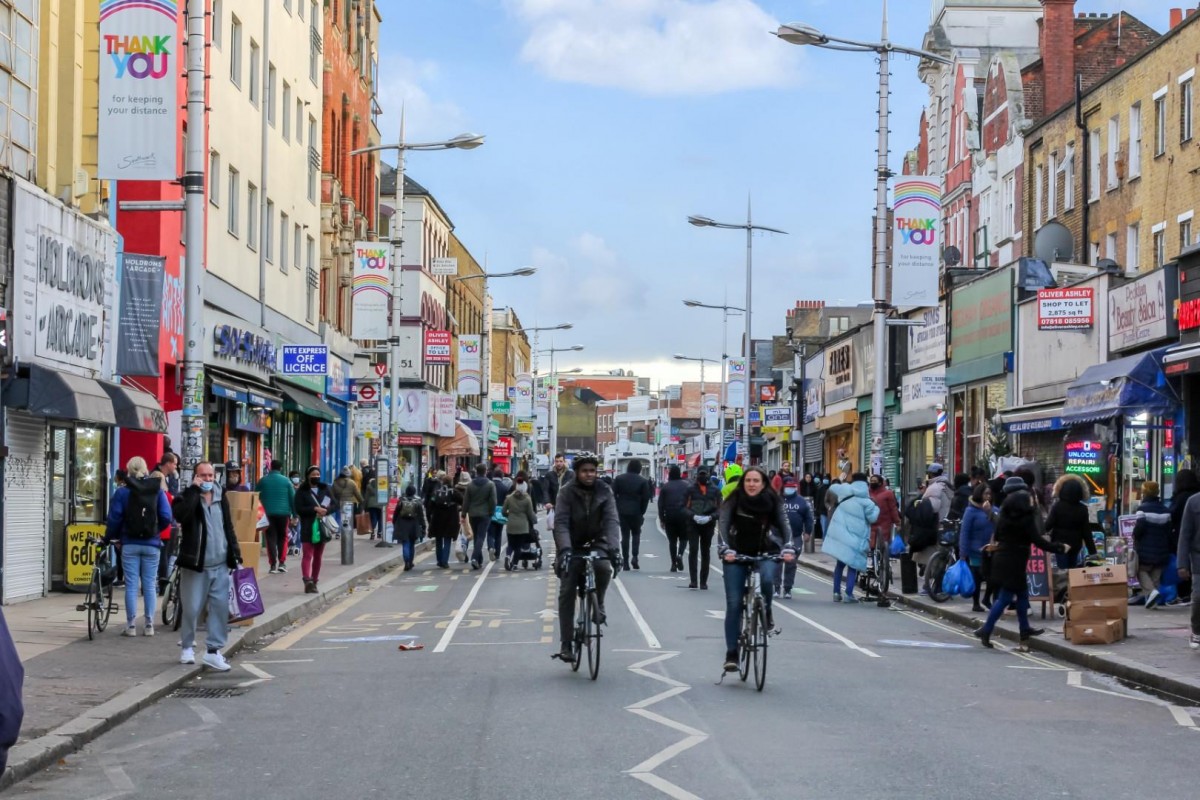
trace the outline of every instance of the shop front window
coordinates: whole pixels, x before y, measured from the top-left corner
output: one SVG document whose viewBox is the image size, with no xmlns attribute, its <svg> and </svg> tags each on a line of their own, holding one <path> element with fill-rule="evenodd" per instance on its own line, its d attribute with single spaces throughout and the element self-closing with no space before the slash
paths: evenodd
<svg viewBox="0 0 1200 800">
<path fill-rule="evenodd" d="M 73 488 L 73 521 L 77 523 L 98 523 L 105 520 L 106 512 L 105 493 L 106 489 L 105 466 L 107 462 L 106 437 L 102 428 L 78 428 L 75 433 L 75 442 Z"/>
</svg>

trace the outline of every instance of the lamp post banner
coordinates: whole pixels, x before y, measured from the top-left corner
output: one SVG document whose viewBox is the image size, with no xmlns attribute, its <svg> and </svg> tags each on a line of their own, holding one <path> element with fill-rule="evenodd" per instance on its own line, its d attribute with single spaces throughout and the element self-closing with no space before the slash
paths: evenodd
<svg viewBox="0 0 1200 800">
<path fill-rule="evenodd" d="M 520 373 L 515 376 L 515 396 L 513 406 L 513 413 L 517 418 L 525 419 L 534 417 L 533 402 L 533 381 L 531 373 Z"/>
<path fill-rule="evenodd" d="M 705 394 L 703 401 L 703 415 L 702 430 L 718 429 L 719 425 L 719 403 L 718 396 L 714 394 Z"/>
<path fill-rule="evenodd" d="M 938 280 L 940 245 L 938 233 L 940 227 L 942 183 L 941 176 L 907 176 L 896 180 L 893 193 L 892 282 L 892 305 L 899 307 L 936 307 L 938 303 Z"/>
<path fill-rule="evenodd" d="M 389 336 L 388 318 L 392 284 L 390 246 L 383 242 L 355 242 L 352 284 L 352 326 L 351 337 L 358 340 L 387 340 Z"/>
<path fill-rule="evenodd" d="M 179 9 L 176 0 L 158 0 L 152 3 L 129 0 L 113 0 L 102 4 L 99 13 L 99 53 L 98 178 L 125 180 L 177 180 L 178 176 L 176 157 L 178 141 L 177 131 L 178 87 L 181 70 L 178 59 L 184 48 L 179 38 Z"/>
<path fill-rule="evenodd" d="M 747 406 L 747 360 L 742 357 L 730 357 L 728 361 L 728 374 L 726 394 L 726 407 L 734 409 L 741 409 Z"/>
<path fill-rule="evenodd" d="M 481 358 L 481 336 L 476 334 L 458 336 L 458 378 L 457 391 L 460 396 L 477 396 L 481 394 L 482 385 Z"/>
</svg>

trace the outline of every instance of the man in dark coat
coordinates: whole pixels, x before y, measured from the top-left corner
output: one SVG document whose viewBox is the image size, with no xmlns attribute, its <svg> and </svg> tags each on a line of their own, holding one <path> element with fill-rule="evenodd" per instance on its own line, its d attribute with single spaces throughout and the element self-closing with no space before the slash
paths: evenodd
<svg viewBox="0 0 1200 800">
<path fill-rule="evenodd" d="M 671 559 L 671 572 L 683 571 L 683 556 L 687 541 L 690 516 L 686 506 L 691 484 L 682 478 L 680 467 L 674 464 L 669 470 L 667 483 L 661 487 L 658 502 L 658 515 L 668 539 Z"/>
<path fill-rule="evenodd" d="M 2 612 L 0 612 L 0 776 L 6 768 L 8 752 L 18 739 L 24 713 L 22 698 L 23 668 Z"/>
<path fill-rule="evenodd" d="M 649 481 L 641 475 L 642 463 L 635 460 L 629 463 L 626 472 L 615 478 L 612 488 L 616 501 L 621 534 L 622 563 L 623 569 L 639 569 L 638 558 L 641 530 L 645 514 L 651 499 L 651 491 Z"/>
</svg>

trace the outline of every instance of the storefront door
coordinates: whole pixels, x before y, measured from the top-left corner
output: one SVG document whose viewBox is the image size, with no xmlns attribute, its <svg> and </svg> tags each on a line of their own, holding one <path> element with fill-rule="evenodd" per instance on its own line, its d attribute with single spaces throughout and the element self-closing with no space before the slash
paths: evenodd
<svg viewBox="0 0 1200 800">
<path fill-rule="evenodd" d="M 49 473 L 50 542 L 51 550 L 51 572 L 54 582 L 60 581 L 65 571 L 66 528 L 71 522 L 71 505 L 69 488 L 72 481 L 70 467 L 73 462 L 71 454 L 71 443 L 74 430 L 70 427 L 51 426 L 50 431 L 50 449 L 47 462 Z"/>
</svg>

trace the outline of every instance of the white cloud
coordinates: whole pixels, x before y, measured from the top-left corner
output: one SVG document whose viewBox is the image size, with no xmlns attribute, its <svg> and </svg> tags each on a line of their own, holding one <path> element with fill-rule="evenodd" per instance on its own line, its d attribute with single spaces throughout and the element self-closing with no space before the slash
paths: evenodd
<svg viewBox="0 0 1200 800">
<path fill-rule="evenodd" d="M 628 319 L 631 313 L 645 308 L 649 287 L 635 266 L 624 263 L 600 236 L 585 232 L 571 241 L 567 253 L 562 254 L 542 246 L 534 247 L 531 263 L 539 268 L 540 299 L 539 308 L 554 309 L 556 314 L 572 321 L 586 319 L 601 321 Z"/>
<path fill-rule="evenodd" d="M 383 142 L 393 142 L 398 135 L 402 107 L 405 115 L 406 139 L 411 141 L 444 139 L 468 130 L 465 113 L 453 102 L 435 99 L 426 87 L 437 83 L 439 76 L 439 66 L 433 61 L 417 61 L 403 56 L 394 51 L 384 52 L 381 60 L 379 102 L 384 111 L 379 124 Z"/>
<path fill-rule="evenodd" d="M 520 56 L 547 76 L 560 81 L 624 89 L 647 95 L 703 95 L 751 88 L 783 86 L 796 82 L 799 49 L 774 40 L 770 34 L 779 24 L 752 0 L 510 0 L 509 6 L 530 29 Z"/>
</svg>

